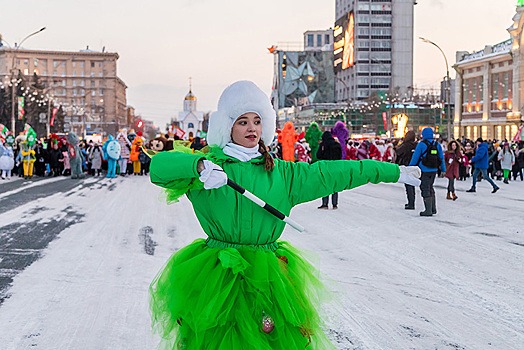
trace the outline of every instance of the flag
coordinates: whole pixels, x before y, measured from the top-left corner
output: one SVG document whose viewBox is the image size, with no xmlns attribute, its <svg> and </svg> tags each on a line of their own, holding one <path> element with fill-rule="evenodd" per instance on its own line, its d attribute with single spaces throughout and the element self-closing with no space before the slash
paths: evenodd
<svg viewBox="0 0 524 350">
<path fill-rule="evenodd" d="M 203 140 L 204 139 L 207 137 L 207 132 L 202 131 L 200 132 L 200 136 Z"/>
<path fill-rule="evenodd" d="M 53 108 L 51 121 L 50 122 L 50 126 L 54 126 L 54 120 L 58 111 L 58 108 L 54 107 L 56 108 Z"/>
<path fill-rule="evenodd" d="M 185 131 L 181 129 L 178 127 L 176 127 L 175 135 L 180 138 L 182 139 L 185 134 Z"/>
<path fill-rule="evenodd" d="M 25 99 L 22 95 L 22 97 L 18 97 L 18 120 L 22 120 L 25 114 L 25 109 L 24 111 L 25 103 Z"/>
<path fill-rule="evenodd" d="M 29 146 L 32 146 L 36 141 L 37 136 L 35 130 L 29 125 L 31 124 L 26 123 L 24 129 L 24 134 L 25 132 L 27 143 L 28 141 Z"/>
<path fill-rule="evenodd" d="M 0 137 L 1 135 L 4 139 L 9 131 L 8 128 L 4 125 L 0 123 Z"/>
</svg>

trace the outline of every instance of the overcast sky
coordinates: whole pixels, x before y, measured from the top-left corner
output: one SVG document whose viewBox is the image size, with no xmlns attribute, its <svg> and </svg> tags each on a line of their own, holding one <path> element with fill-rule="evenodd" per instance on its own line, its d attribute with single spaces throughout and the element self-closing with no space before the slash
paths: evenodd
<svg viewBox="0 0 524 350">
<path fill-rule="evenodd" d="M 193 91 L 198 99 L 198 109 L 204 111 L 214 110 L 221 91 L 232 82 L 242 79 L 254 80 L 269 96 L 271 89 L 273 70 L 273 59 L 266 49 L 277 42 L 301 42 L 305 30 L 332 28 L 335 18 L 335 0 L 271 0 L 259 1 L 237 0 L 91 0 L 87 1 L 69 0 L 0 0 L 0 32 L 10 44 L 20 40 L 28 34 L 46 25 L 45 31 L 24 42 L 24 48 L 75 51 L 89 47 L 94 50 L 101 50 L 104 45 L 107 51 L 119 52 L 118 74 L 128 86 L 128 103 L 136 108 L 137 112 L 161 126 L 182 109 L 183 99 L 188 90 L 188 77 L 193 77 Z M 445 52 L 450 63 L 454 63 L 456 50 L 476 51 L 488 44 L 495 44 L 510 38 L 506 28 L 511 26 L 517 0 L 418 0 L 415 10 L 415 38 L 423 36 L 437 43 Z M 434 47 L 416 39 L 414 58 L 414 85 L 420 87 L 436 86 L 445 74 L 445 66 L 441 53 Z"/>
</svg>

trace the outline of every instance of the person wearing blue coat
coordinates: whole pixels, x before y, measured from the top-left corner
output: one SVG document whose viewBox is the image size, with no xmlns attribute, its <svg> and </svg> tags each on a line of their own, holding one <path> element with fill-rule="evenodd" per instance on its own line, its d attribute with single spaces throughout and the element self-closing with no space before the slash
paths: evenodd
<svg viewBox="0 0 524 350">
<path fill-rule="evenodd" d="M 434 188 L 434 182 L 439 168 L 431 168 L 422 164 L 422 160 L 425 156 L 427 152 L 428 146 L 426 143 L 432 144 L 436 144 L 438 156 L 440 163 L 440 168 L 442 172 L 446 172 L 446 165 L 444 159 L 444 154 L 440 144 L 434 139 L 433 129 L 427 127 L 422 130 L 422 140 L 417 145 L 410 162 L 408 166 L 418 166 L 422 172 L 420 189 L 423 199 L 425 210 L 420 212 L 420 216 L 431 216 L 437 213 L 436 206 L 436 198 Z"/>
<path fill-rule="evenodd" d="M 471 163 L 473 163 L 475 168 L 472 175 L 473 179 L 472 187 L 465 192 L 476 192 L 476 184 L 479 173 L 482 173 L 483 178 L 487 180 L 491 184 L 493 188 L 492 193 L 496 193 L 499 189 L 499 188 L 493 181 L 489 176 L 487 171 L 489 163 L 488 144 L 481 138 L 476 139 L 477 148 L 475 156 L 471 158 Z"/>
</svg>

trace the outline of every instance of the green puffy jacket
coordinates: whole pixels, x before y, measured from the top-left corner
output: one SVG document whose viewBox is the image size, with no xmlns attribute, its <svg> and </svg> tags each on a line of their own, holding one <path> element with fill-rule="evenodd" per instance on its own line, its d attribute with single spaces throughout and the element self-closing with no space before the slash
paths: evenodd
<svg viewBox="0 0 524 350">
<path fill-rule="evenodd" d="M 218 148 L 212 148 L 211 152 L 205 155 L 191 154 L 176 152 L 162 152 L 152 158 L 150 169 L 150 178 L 153 183 L 179 194 L 185 193 L 193 205 L 197 217 L 205 233 L 209 236 L 207 245 L 223 247 L 234 247 L 238 245 L 253 245 L 272 248 L 282 232 L 286 223 L 281 221 L 251 201 L 227 186 L 206 191 L 198 178 L 197 165 L 198 161 L 205 158 L 222 167 L 230 179 L 287 215 L 295 205 L 313 200 L 340 191 L 357 187 L 368 183 L 397 182 L 400 174 L 398 165 L 370 160 L 356 161 L 319 161 L 313 164 L 288 162 L 276 160 L 273 171 L 265 171 L 263 156 L 244 163 L 226 155 Z"/>
</svg>

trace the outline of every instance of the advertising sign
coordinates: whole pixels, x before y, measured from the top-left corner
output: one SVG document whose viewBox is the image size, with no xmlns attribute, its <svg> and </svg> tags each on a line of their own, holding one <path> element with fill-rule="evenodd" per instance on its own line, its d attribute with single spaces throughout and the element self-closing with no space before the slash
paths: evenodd
<svg viewBox="0 0 524 350">
<path fill-rule="evenodd" d="M 342 17 L 336 21 L 334 31 L 334 69 L 336 73 L 354 66 L 355 62 L 355 21 L 353 12 L 349 12 L 346 16 Z"/>
</svg>

